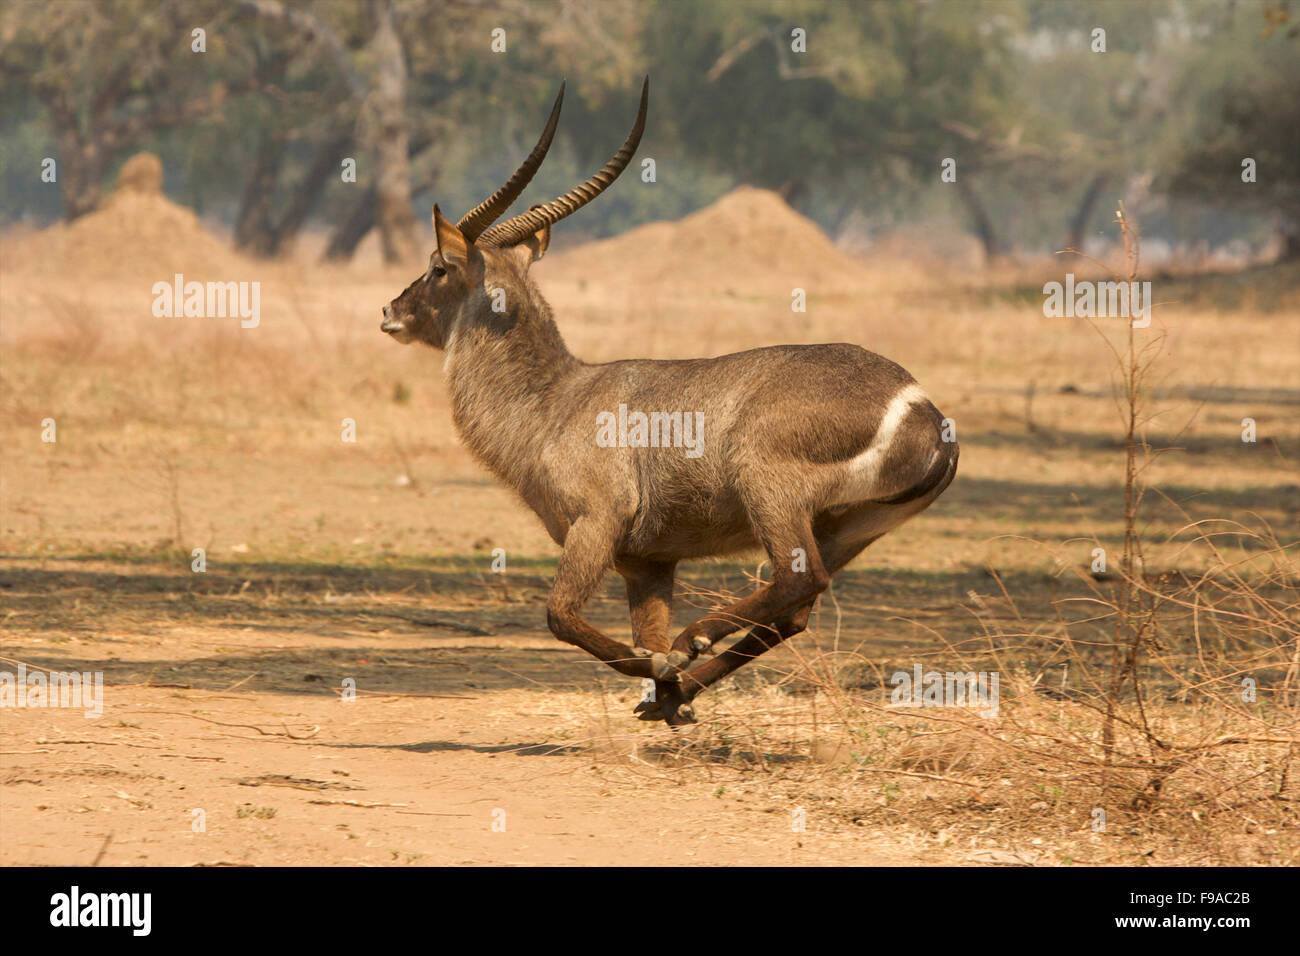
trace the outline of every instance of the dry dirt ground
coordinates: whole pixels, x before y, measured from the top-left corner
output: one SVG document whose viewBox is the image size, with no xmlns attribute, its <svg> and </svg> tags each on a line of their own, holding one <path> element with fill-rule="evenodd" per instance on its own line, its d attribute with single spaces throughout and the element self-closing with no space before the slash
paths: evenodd
<svg viewBox="0 0 1300 956">
<path fill-rule="evenodd" d="M 59 603 L 62 639 L 8 642 L 4 654 L 105 672 L 104 716 L 63 709 L 6 710 L 0 729 L 3 762 L 4 863 L 86 864 L 111 836 L 102 864 L 685 863 L 936 863 L 960 861 L 971 854 L 943 849 L 927 834 L 869 829 L 806 802 L 796 781 L 760 769 L 762 754 L 681 752 L 671 732 L 629 719 L 638 691 L 539 631 L 543 578 L 525 575 L 509 602 L 474 607 L 467 595 L 489 586 L 463 571 L 432 572 L 439 601 L 376 596 L 374 586 L 400 595 L 424 588 L 423 573 L 381 571 L 366 575 L 335 569 L 211 573 L 199 591 L 180 573 L 94 562 L 11 563 L 3 572 L 15 609 Z M 622 610 L 613 592 L 596 605 L 595 620 L 616 630 Z M 356 682 L 355 700 L 341 700 L 342 674 Z M 807 812 L 805 830 L 792 827 L 799 806 Z M 723 699 L 750 707 L 765 699 L 761 690 L 751 700 Z M 205 829 L 195 833 L 195 809 L 205 811 Z"/>
<path fill-rule="evenodd" d="M 999 774 L 965 777 L 960 759 L 872 766 L 858 750 L 899 730 L 897 721 L 836 708 L 844 649 L 878 669 L 920 659 L 984 632 L 977 611 L 1048 628 L 1097 542 L 1113 548 L 1120 532 L 1122 456 L 1107 345 L 1083 322 L 1042 317 L 1040 278 L 949 276 L 927 265 L 843 260 L 762 196 L 742 192 L 697 223 L 554 253 L 535 272 L 571 348 L 585 360 L 702 355 L 782 342 L 854 341 L 904 363 L 959 426 L 961 474 L 934 508 L 869 550 L 840 577 L 808 634 L 699 703 L 703 723 L 685 736 L 630 719 L 640 688 L 554 641 L 545 630 L 544 596 L 557 551 L 531 514 L 473 463 L 454 437 L 437 355 L 396 345 L 378 332 L 379 310 L 420 268 L 384 269 L 368 259 L 327 271 L 308 258 L 254 263 L 217 249 L 194 222 L 147 197 L 73 235 L 10 235 L 0 247 L 0 443 L 0 667 L 104 672 L 103 716 L 66 708 L 0 709 L 0 864 L 993 864 L 1295 862 L 1298 831 L 1243 810 L 1199 842 L 1137 817 L 1103 834 L 1090 831 L 1087 805 Z M 1175 448 L 1148 471 L 1170 499 L 1152 497 L 1144 521 L 1153 560 L 1194 569 L 1199 555 L 1169 537 L 1188 520 L 1229 515 L 1295 537 L 1300 449 L 1300 274 L 1264 270 L 1214 281 L 1172 280 L 1156 290 L 1166 348 L 1155 383 L 1152 440 Z M 256 330 L 229 319 L 155 319 L 150 286 L 176 271 L 196 280 L 260 281 L 263 314 Z M 679 587 L 675 622 L 748 585 L 757 562 L 699 564 Z M 628 634 L 624 598 L 612 580 L 590 610 L 593 621 L 615 635 Z M 809 312 L 791 313 L 791 288 L 808 289 Z M 688 250 L 674 275 L 649 267 L 676 253 Z M 790 256 L 754 260 L 788 235 Z M 1259 441 L 1241 442 L 1242 418 L 1258 422 Z M 193 549 L 204 548 L 207 571 L 192 571 Z M 492 573 L 493 550 L 505 551 L 506 573 Z M 992 568 L 1017 599 L 1005 607 Z M 342 441 L 344 418 L 356 422 L 356 442 Z M 57 441 L 41 441 L 46 418 L 56 422 Z"/>
</svg>

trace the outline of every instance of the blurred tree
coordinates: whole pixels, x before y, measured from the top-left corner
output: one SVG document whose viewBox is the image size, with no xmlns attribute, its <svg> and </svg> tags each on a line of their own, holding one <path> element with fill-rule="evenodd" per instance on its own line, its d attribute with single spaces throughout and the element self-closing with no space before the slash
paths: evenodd
<svg viewBox="0 0 1300 956">
<path fill-rule="evenodd" d="M 226 17 L 219 2 L 166 0 L 105 0 L 99 3 L 11 4 L 0 15 L 0 68 L 9 82 L 34 92 L 46 109 L 58 152 L 58 176 L 66 219 L 76 219 L 97 207 L 106 172 L 119 157 L 162 129 L 186 125 L 215 112 L 229 97 L 261 86 L 267 74 L 257 70 L 225 73 L 216 68 L 223 58 L 194 51 L 193 30 L 201 28 L 211 33 Z M 203 40 L 219 43 L 219 32 Z"/>
<path fill-rule="evenodd" d="M 1065 206 L 1059 234 L 1050 237 L 1054 247 L 1082 249 L 1099 212 L 1109 220 L 1114 194 L 1127 193 L 1129 213 L 1140 212 L 1136 187 L 1148 179 L 1153 155 L 1153 133 L 1165 119 L 1185 35 L 1161 27 L 1186 14 L 1187 6 L 1159 0 L 1140 5 L 1091 2 L 1065 5 L 1049 0 L 1033 0 L 1028 4 L 1025 34 L 1017 43 L 1024 59 L 1025 125 L 1053 158 L 1038 170 L 1046 186 L 1074 207 Z"/>
<path fill-rule="evenodd" d="M 1215 0 L 1152 0 L 1142 5 L 1089 0 L 924 0 L 903 4 L 807 0 L 693 0 L 364 0 L 353 4 L 276 0 L 68 0 L 0 5 L 0 213 L 49 215 L 54 198 L 31 184 L 39 156 L 57 155 L 64 211 L 71 218 L 93 207 L 103 184 L 127 153 L 149 147 L 164 156 L 169 190 L 205 214 L 231 222 L 239 246 L 258 254 L 279 254 L 312 218 L 331 227 L 326 255 L 346 259 L 376 226 L 387 258 L 411 256 L 432 189 L 447 210 L 468 208 L 501 183 L 531 146 L 560 79 L 570 80 L 559 138 L 521 204 L 556 196 L 602 165 L 626 132 L 643 72 L 652 74 L 650 120 L 638 158 L 657 162 L 654 182 L 630 176 L 570 223 L 558 242 L 688 213 L 742 182 L 773 189 L 828 228 L 866 235 L 892 225 L 965 219 L 990 259 L 1016 249 L 1083 245 L 1119 194 L 1167 230 L 1189 229 L 1214 241 L 1256 232 L 1270 214 L 1286 236 L 1296 236 L 1296 25 L 1284 0 L 1226 6 Z M 1258 183 L 1241 183 L 1241 159 L 1256 160 Z M 357 159 L 356 183 L 338 177 L 344 155 Z M 191 31 L 206 28 L 207 54 L 191 53 Z M 956 180 L 940 178 L 944 159 L 956 160 Z M 1106 52 L 1092 51 L 1097 28 L 1106 29 Z"/>
<path fill-rule="evenodd" d="M 994 223 L 983 202 L 989 170 L 1012 159 L 1044 159 L 1034 145 L 1017 141 L 1015 120 L 1021 111 L 1009 43 L 1021 21 L 1022 6 L 1012 2 L 985 3 L 846 4 L 832 1 L 798 3 L 764 0 L 739 7 L 710 4 L 675 6 L 655 22 L 652 45 L 673 88 L 670 96 L 681 105 L 673 114 L 677 135 L 742 181 L 773 189 L 797 203 L 813 195 L 822 183 L 866 178 L 884 186 L 906 178 L 925 187 L 950 186 L 939 178 L 944 158 L 956 159 L 955 197 L 965 207 L 990 259 L 1003 251 Z"/>
<path fill-rule="evenodd" d="M 336 69 L 349 99 L 356 107 L 355 140 L 374 162 L 373 202 L 385 260 L 391 262 L 409 261 L 419 254 L 411 201 L 408 128 L 406 118 L 407 64 L 398 29 L 405 13 L 397 9 L 394 0 L 367 0 L 364 29 L 357 26 L 347 8 L 309 8 L 284 5 L 277 0 L 239 0 L 239 5 L 305 39 L 314 41 Z M 338 22 L 333 23 L 324 15 L 327 9 Z"/>
<path fill-rule="evenodd" d="M 335 110 L 354 116 L 350 140 L 374 167 L 374 176 L 358 176 L 362 188 L 338 220 L 325 250 L 326 259 L 348 259 L 371 228 L 378 228 L 386 260 L 396 262 L 416 254 L 413 197 L 434 187 L 448 146 L 478 137 L 489 106 L 520 87 L 540 97 L 551 96 L 564 60 L 585 56 L 592 64 L 625 59 L 632 44 L 601 29 L 615 19 L 624 25 L 629 4 L 612 0 L 598 11 L 583 3 L 564 2 L 544 7 L 520 2 L 481 3 L 476 0 L 368 0 L 363 8 L 295 8 L 273 0 L 239 0 L 240 5 L 288 31 L 278 42 L 291 42 L 294 35 L 309 38 L 343 83 Z M 283 156 L 274 133 L 267 138 L 266 166 L 273 169 Z M 286 225 L 292 227 L 311 205 L 289 202 Z M 323 159 L 299 179 L 302 191 L 316 184 L 315 171 L 327 169 Z M 345 136 L 337 133 L 323 142 L 326 152 Z M 273 245 L 283 241 L 278 229 L 267 233 Z M 503 29 L 499 42 L 492 31 Z"/>
<path fill-rule="evenodd" d="M 1173 100 L 1181 106 L 1166 135 L 1162 176 L 1154 185 L 1175 195 L 1203 199 L 1225 208 L 1257 210 L 1274 215 L 1282 259 L 1300 258 L 1300 94 L 1300 19 L 1283 3 L 1220 8 L 1214 11 L 1216 29 L 1211 42 L 1203 43 L 1187 61 Z"/>
<path fill-rule="evenodd" d="M 254 255 L 273 256 L 285 250 L 293 241 L 322 196 L 329 181 L 339 176 L 342 160 L 354 142 L 355 117 L 346 96 L 340 95 L 338 80 L 314 64 L 309 41 L 274 45 L 263 34 L 249 37 L 259 63 L 270 58 L 279 64 L 270 77 L 272 84 L 265 95 L 247 97 L 242 109 L 231 118 L 231 138 L 243 142 L 253 157 L 243 183 L 234 231 L 235 246 Z"/>
</svg>

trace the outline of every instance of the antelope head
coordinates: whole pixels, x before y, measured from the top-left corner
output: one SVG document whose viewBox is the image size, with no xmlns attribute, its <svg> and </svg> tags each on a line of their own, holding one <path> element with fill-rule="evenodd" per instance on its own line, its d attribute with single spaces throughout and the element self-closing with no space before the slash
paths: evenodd
<svg viewBox="0 0 1300 956">
<path fill-rule="evenodd" d="M 432 216 L 437 246 L 424 273 L 383 309 L 382 331 L 404 344 L 419 340 L 437 349 L 445 348 L 458 321 L 490 322 L 493 314 L 489 306 L 493 290 L 504 289 L 507 295 L 523 287 L 529 266 L 544 254 L 549 244 L 551 226 L 586 205 L 612 184 L 628 164 L 639 143 L 645 124 L 648 100 L 648 75 L 644 82 L 635 124 L 621 148 L 600 171 L 560 197 L 500 223 L 493 224 L 516 200 L 538 170 L 550 146 L 557 127 L 564 91 L 562 84 L 547 123 L 534 149 L 504 185 L 454 224 L 444 218 L 436 204 Z"/>
</svg>

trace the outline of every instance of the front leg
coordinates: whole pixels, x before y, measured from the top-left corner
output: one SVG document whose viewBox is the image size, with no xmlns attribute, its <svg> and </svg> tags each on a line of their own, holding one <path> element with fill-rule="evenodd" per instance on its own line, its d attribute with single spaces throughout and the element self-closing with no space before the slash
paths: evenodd
<svg viewBox="0 0 1300 956">
<path fill-rule="evenodd" d="M 614 562 L 616 545 L 622 531 L 615 519 L 582 516 L 569 528 L 548 601 L 547 618 L 549 628 L 557 639 L 581 648 L 621 673 L 633 677 L 646 678 L 655 676 L 654 667 L 663 663 L 659 660 L 652 662 L 649 648 L 638 648 L 640 652 L 603 634 L 583 619 L 580 612 L 595 591 Z"/>
<path fill-rule="evenodd" d="M 615 565 L 626 583 L 636 653 L 650 653 L 653 667 L 660 670 L 667 664 L 671 641 L 668 631 L 671 621 L 671 608 L 676 562 L 620 556 Z M 641 701 L 633 711 L 643 720 L 660 720 L 665 718 L 663 703 L 675 695 L 675 682 L 655 680 L 653 695 Z"/>
</svg>

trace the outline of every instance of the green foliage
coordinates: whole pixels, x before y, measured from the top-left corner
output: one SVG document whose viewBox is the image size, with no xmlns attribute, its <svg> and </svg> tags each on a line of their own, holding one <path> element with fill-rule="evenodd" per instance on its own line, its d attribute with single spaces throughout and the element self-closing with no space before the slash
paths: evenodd
<svg viewBox="0 0 1300 956">
<path fill-rule="evenodd" d="M 395 4 L 407 68 L 406 113 L 417 219 L 425 223 L 433 198 L 450 210 L 466 209 L 501 183 L 531 146 L 561 78 L 569 81 L 559 138 L 523 203 L 549 200 L 604 164 L 627 132 L 643 72 L 652 74 L 651 118 L 638 157 L 655 159 L 656 183 L 639 183 L 636 162 L 616 189 L 570 222 L 566 237 L 609 234 L 647 220 L 679 217 L 742 183 L 780 190 L 795 206 L 835 231 L 854 217 L 871 232 L 916 219 L 948 222 L 982 215 L 1001 243 L 1044 250 L 1058 249 L 1073 220 L 1085 237 L 1104 227 L 1118 196 L 1171 197 L 1142 213 L 1147 234 L 1261 237 L 1263 218 L 1278 208 L 1293 216 L 1300 201 L 1297 31 L 1279 6 L 1170 0 L 1139 4 L 1038 0 L 908 3 L 606 0 L 598 5 L 539 2 L 507 7 L 447 0 Z M 70 137 L 118 127 L 134 132 L 103 139 L 108 155 L 87 171 L 107 184 L 129 154 L 148 147 L 163 156 L 169 193 L 203 212 L 234 222 L 248 206 L 250 182 L 259 161 L 274 160 L 267 215 L 281 218 L 309 189 L 312 214 L 328 227 L 341 223 L 368 186 L 375 164 L 355 143 L 339 147 L 362 120 L 338 62 L 320 42 L 233 4 L 204 0 L 15 4 L 1 11 L 0 217 L 52 218 L 60 209 L 59 191 L 39 182 L 39 160 L 69 151 Z M 365 5 L 318 4 L 307 7 L 340 38 L 355 69 L 366 70 L 372 28 Z M 308 171 L 335 148 L 357 160 L 357 184 L 333 174 L 315 184 Z M 191 54 L 187 35 L 194 24 L 208 29 L 208 53 Z M 955 158 L 962 188 L 939 181 L 940 162 Z M 1240 185 L 1241 157 L 1258 161 L 1259 183 Z M 492 52 L 493 28 L 507 29 L 507 52 Z M 1091 30 L 1106 29 L 1106 53 L 1091 50 Z M 1231 214 L 1213 215 L 1209 204 L 1227 201 Z M 792 48 L 799 30 L 807 49 Z"/>
<path fill-rule="evenodd" d="M 1185 66 L 1176 97 L 1179 107 L 1164 142 L 1162 159 L 1168 189 L 1173 195 L 1220 199 L 1233 205 L 1276 211 L 1300 221 L 1300 95 L 1300 38 L 1296 28 L 1278 29 L 1261 7 L 1246 5 L 1223 11 L 1213 36 Z M 1256 161 L 1256 183 L 1242 182 L 1242 160 L 1248 157 Z"/>
</svg>

